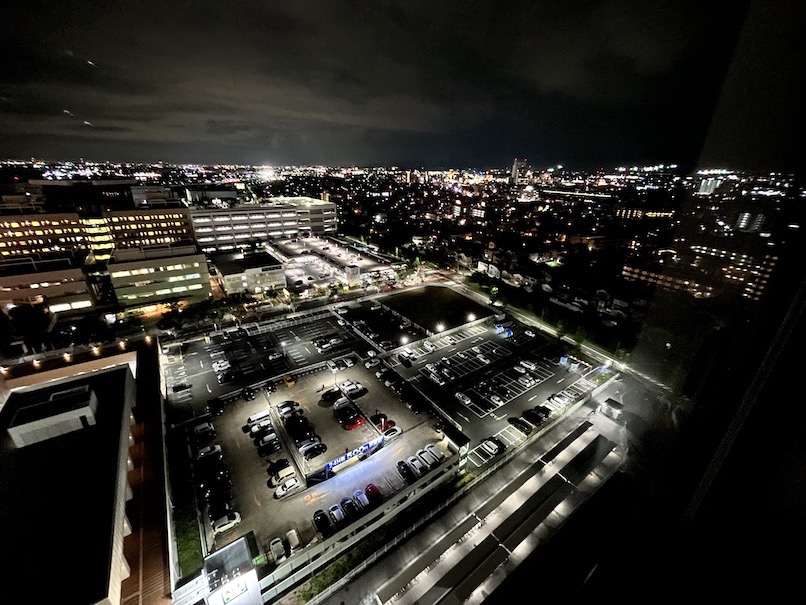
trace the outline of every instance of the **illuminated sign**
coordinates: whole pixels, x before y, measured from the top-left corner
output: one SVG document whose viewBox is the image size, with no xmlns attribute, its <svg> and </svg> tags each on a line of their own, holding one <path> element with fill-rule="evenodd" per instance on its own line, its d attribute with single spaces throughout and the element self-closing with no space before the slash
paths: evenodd
<svg viewBox="0 0 806 605">
<path fill-rule="evenodd" d="M 353 450 L 348 452 L 329 462 L 326 465 L 327 470 L 331 470 L 335 467 L 354 457 L 364 455 L 383 441 L 383 437 L 382 436 L 372 441 L 364 444 Z"/>
</svg>

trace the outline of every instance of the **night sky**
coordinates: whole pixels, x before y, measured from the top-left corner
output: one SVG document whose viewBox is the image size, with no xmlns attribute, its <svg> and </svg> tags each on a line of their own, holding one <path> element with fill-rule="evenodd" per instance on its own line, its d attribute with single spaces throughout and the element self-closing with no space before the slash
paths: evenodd
<svg viewBox="0 0 806 605">
<path fill-rule="evenodd" d="M 801 64 L 794 53 L 794 39 L 780 28 L 797 20 L 785 10 L 759 12 L 769 35 L 754 36 L 754 45 L 775 45 L 769 71 L 754 64 L 755 47 L 739 70 L 733 65 L 733 98 L 717 100 L 734 58 L 745 56 L 735 48 L 747 13 L 745 2 L 658 1 L 520 2 L 349 1 L 221 2 L 68 0 L 59 2 L 17 2 L 3 8 L 0 24 L 0 157 L 258 164 L 397 165 L 407 167 L 501 167 L 522 156 L 539 168 L 561 163 L 581 170 L 625 164 L 727 162 L 736 167 L 766 167 L 790 160 L 781 147 L 781 120 L 793 103 L 778 111 L 769 99 L 757 97 L 746 76 L 766 72 L 765 95 L 780 100 L 797 79 L 778 75 Z M 736 137 L 736 115 L 746 121 Z M 719 132 L 706 141 L 711 123 Z"/>
</svg>

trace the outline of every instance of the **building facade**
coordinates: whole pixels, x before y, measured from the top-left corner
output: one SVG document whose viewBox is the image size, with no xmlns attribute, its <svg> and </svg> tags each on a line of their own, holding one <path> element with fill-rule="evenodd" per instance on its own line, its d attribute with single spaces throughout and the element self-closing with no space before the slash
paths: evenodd
<svg viewBox="0 0 806 605">
<path fill-rule="evenodd" d="M 167 246 L 116 251 L 109 264 L 108 269 L 113 289 L 119 303 L 126 307 L 153 305 L 169 302 L 198 302 L 211 297 L 210 277 L 205 256 L 198 253 L 194 246 Z"/>
<path fill-rule="evenodd" d="M 283 264 L 272 256 L 265 253 L 259 253 L 250 255 L 236 255 L 214 259 L 215 266 L 218 274 L 218 280 L 224 292 L 228 295 L 239 293 L 260 294 L 285 288 L 287 283 Z"/>
</svg>

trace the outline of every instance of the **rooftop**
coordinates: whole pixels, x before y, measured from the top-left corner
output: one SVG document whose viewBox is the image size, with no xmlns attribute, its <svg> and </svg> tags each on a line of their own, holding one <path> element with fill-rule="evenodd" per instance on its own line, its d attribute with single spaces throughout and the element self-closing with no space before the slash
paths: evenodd
<svg viewBox="0 0 806 605">
<path fill-rule="evenodd" d="M 45 578 L 48 585 L 58 587 L 70 603 L 96 603 L 108 595 L 117 494 L 119 455 L 122 439 L 128 439 L 128 434 L 123 432 L 127 382 L 132 377 L 127 365 L 84 375 L 11 392 L 0 412 L 0 485 L 6 497 L 0 498 L 0 518 L 3 522 L 3 539 L 0 543 L 0 559 L 5 577 L 12 581 L 4 583 L 4 596 L 11 602 L 18 595 L 24 603 L 35 599 Z M 58 393 L 78 394 L 79 387 L 85 387 L 99 398 L 94 423 L 22 446 L 15 446 L 8 430 L 14 421 L 34 410 L 34 417 L 41 417 L 44 409 L 41 404 L 58 398 Z"/>
</svg>

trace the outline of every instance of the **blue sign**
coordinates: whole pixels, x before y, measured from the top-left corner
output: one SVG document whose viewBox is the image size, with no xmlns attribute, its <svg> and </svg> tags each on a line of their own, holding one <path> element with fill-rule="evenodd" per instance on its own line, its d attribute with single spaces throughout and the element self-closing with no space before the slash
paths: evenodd
<svg viewBox="0 0 806 605">
<path fill-rule="evenodd" d="M 335 459 L 327 463 L 326 467 L 328 471 L 354 457 L 363 455 L 367 453 L 372 449 L 383 441 L 383 437 L 382 436 L 370 442 L 366 443 L 351 451 L 349 451 Z"/>
<path fill-rule="evenodd" d="M 568 360 L 568 357 L 566 356 L 561 356 L 560 359 L 560 363 L 562 364 L 566 364 Z"/>
</svg>

